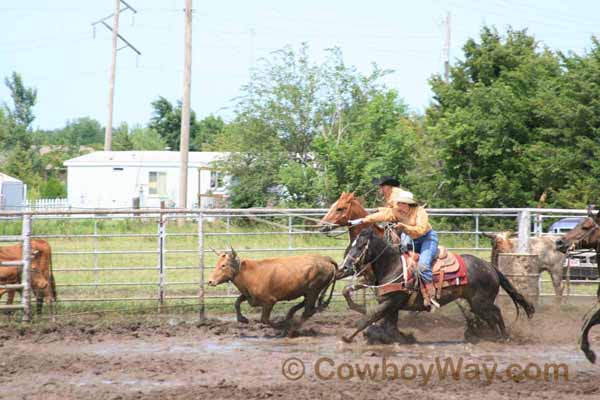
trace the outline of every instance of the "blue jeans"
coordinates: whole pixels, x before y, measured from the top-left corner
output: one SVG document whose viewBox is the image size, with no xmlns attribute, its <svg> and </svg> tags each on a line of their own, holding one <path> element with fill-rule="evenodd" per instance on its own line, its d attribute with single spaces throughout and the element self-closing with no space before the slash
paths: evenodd
<svg viewBox="0 0 600 400">
<path fill-rule="evenodd" d="M 420 254 L 418 265 L 419 272 L 422 279 L 427 282 L 432 282 L 432 263 L 437 253 L 438 247 L 438 238 L 437 234 L 434 230 L 430 230 L 429 232 L 416 239 L 413 240 L 416 252 Z"/>
</svg>

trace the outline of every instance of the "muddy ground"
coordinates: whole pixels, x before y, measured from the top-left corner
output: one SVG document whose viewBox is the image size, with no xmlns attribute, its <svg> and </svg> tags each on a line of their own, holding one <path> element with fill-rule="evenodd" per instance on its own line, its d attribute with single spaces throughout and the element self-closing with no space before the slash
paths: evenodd
<svg viewBox="0 0 600 400">
<path fill-rule="evenodd" d="M 513 322 L 514 314 L 505 311 L 511 334 L 510 342 L 485 341 L 475 344 L 464 342 L 464 320 L 456 308 L 433 314 L 402 314 L 399 326 L 417 337 L 418 343 L 411 345 L 367 345 L 362 335 L 352 344 L 341 343 L 340 336 L 351 331 L 358 317 L 350 312 L 318 314 L 302 327 L 297 337 L 280 337 L 275 329 L 257 323 L 258 314 L 248 314 L 252 321 L 247 325 L 237 324 L 230 315 L 199 322 L 191 315 L 140 317 L 90 317 L 51 324 L 36 324 L 28 328 L 6 323 L 0 333 L 0 398 L 5 399 L 272 399 L 481 399 L 533 398 L 538 399 L 600 399 L 600 366 L 589 364 L 577 347 L 577 337 L 586 308 L 566 307 L 545 307 L 530 321 Z M 600 351 L 600 327 L 592 332 L 592 347 Z M 442 371 L 449 361 L 457 368 L 456 378 Z M 564 364 L 555 376 L 552 365 Z M 506 372 L 510 365 L 511 377 Z"/>
</svg>

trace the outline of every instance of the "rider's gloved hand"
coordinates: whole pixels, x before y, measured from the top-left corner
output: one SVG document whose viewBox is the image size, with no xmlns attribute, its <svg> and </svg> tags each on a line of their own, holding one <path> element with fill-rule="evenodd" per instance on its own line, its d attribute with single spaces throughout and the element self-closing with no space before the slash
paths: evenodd
<svg viewBox="0 0 600 400">
<path fill-rule="evenodd" d="M 349 225 L 353 226 L 358 225 L 363 223 L 363 220 L 361 219 L 353 219 L 355 220 L 350 220 L 348 221 Z"/>
</svg>

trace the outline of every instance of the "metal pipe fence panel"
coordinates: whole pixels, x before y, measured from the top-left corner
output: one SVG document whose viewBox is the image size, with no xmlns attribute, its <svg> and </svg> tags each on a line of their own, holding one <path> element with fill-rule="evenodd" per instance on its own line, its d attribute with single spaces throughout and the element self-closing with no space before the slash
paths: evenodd
<svg viewBox="0 0 600 400">
<path fill-rule="evenodd" d="M 118 210 L 23 213 L 0 213 L 6 230 L 20 221 L 22 216 L 30 216 L 32 225 L 31 236 L 49 241 L 53 250 L 53 266 L 60 303 L 69 304 L 75 303 L 112 302 L 125 304 L 138 301 L 155 302 L 158 309 L 172 302 L 186 302 L 199 305 L 199 313 L 203 316 L 214 300 L 230 300 L 238 295 L 235 286 L 230 284 L 206 288 L 205 279 L 212 273 L 217 257 L 210 249 L 226 250 L 233 246 L 241 256 L 257 259 L 295 254 L 317 253 L 331 256 L 339 262 L 348 243 L 348 236 L 342 228 L 328 234 L 317 231 L 315 224 L 325 213 L 327 209 L 303 209 L 283 210 L 263 209 L 167 210 Z M 561 216 L 585 215 L 585 211 L 575 210 L 498 209 L 428 209 L 433 226 L 439 233 L 441 244 L 456 252 L 467 252 L 489 260 L 490 252 L 489 240 L 481 237 L 481 233 L 501 228 L 521 232 L 523 236 L 540 234 L 537 223 L 541 214 L 545 224 Z M 571 281 L 578 287 L 584 288 L 573 295 L 594 294 L 596 281 L 585 282 Z M 552 292 L 548 279 L 541 279 L 544 295 Z M 21 240 L 23 236 L 7 235 L 3 237 Z M 336 297 L 344 285 L 336 285 Z"/>
<path fill-rule="evenodd" d="M 0 289 L 8 291 L 20 290 L 21 296 L 21 300 L 20 304 L 4 304 L 0 305 L 0 309 L 5 310 L 23 310 L 23 314 L 22 318 L 23 322 L 31 322 L 31 255 L 32 251 L 31 246 L 31 215 L 22 215 L 20 219 L 21 223 L 21 236 L 14 235 L 10 236 L 0 236 L 0 241 L 5 242 L 13 242 L 17 241 L 21 242 L 21 260 L 0 262 L 0 268 L 7 268 L 16 267 L 16 271 L 15 282 L 21 276 L 21 283 L 11 283 L 0 285 Z"/>
</svg>

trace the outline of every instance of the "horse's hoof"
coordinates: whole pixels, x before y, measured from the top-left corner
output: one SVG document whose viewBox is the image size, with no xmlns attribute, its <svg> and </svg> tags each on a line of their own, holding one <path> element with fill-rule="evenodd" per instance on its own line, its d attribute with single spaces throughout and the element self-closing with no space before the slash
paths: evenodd
<svg viewBox="0 0 600 400">
<path fill-rule="evenodd" d="M 402 340 L 397 342 L 403 344 L 413 344 L 417 343 L 417 340 L 415 336 L 411 333 L 407 334 L 403 334 L 402 336 Z"/>
<path fill-rule="evenodd" d="M 590 350 L 586 351 L 584 351 L 584 353 L 587 359 L 593 364 L 595 364 L 596 360 L 596 355 L 594 351 Z"/>
<path fill-rule="evenodd" d="M 341 337 L 342 341 L 346 343 L 350 343 L 352 342 L 352 338 L 348 337 L 344 335 L 344 336 Z"/>
<path fill-rule="evenodd" d="M 237 321 L 240 323 L 246 324 L 249 323 L 249 320 L 245 317 L 242 316 L 242 317 L 237 318 Z"/>
</svg>

